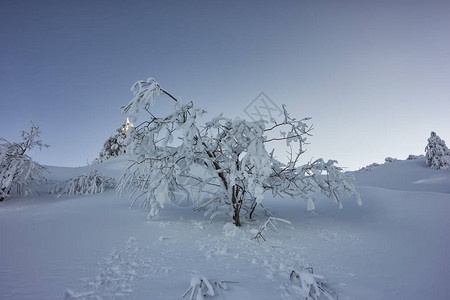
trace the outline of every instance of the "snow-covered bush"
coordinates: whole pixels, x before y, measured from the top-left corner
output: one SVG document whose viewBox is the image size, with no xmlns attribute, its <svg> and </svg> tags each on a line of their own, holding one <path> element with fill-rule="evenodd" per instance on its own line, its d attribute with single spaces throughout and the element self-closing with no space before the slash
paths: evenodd
<svg viewBox="0 0 450 300">
<path fill-rule="evenodd" d="M 120 128 L 119 128 L 106 140 L 100 153 L 98 158 L 96 158 L 92 163 L 100 163 L 105 161 L 112 157 L 116 157 L 122 154 L 126 153 L 126 146 L 127 148 L 126 142 L 127 132 L 133 125 L 127 118 Z"/>
<path fill-rule="evenodd" d="M 399 160 L 397 158 L 387 157 L 385 159 L 385 163 L 391 163 Z"/>
<path fill-rule="evenodd" d="M 383 165 L 375 162 L 371 164 L 361 168 L 357 171 L 363 171 L 367 172 L 372 171 L 381 165 Z M 389 163 L 395 162 L 399 160 L 398 159 L 390 157 L 386 157 L 385 159 L 385 163 L 383 164 Z"/>
<path fill-rule="evenodd" d="M 306 122 L 309 118 L 299 120 L 291 117 L 283 105 L 283 119 L 279 122 L 273 119 L 268 123 L 264 121 L 251 122 L 237 118 L 232 120 L 221 115 L 200 126 L 196 123 L 200 116 L 204 115 L 205 111 L 194 106 L 192 102 L 183 103 L 162 88 L 153 78 L 146 81 L 138 81 L 131 87 L 135 97 L 121 109 L 135 121 L 140 113 L 148 113 L 148 120 L 134 127 L 131 141 L 128 149 L 133 157 L 121 176 L 118 188 L 119 193 L 130 187 L 135 200 L 142 199 L 141 205 L 150 209 L 149 216 L 154 216 L 163 208 L 167 200 L 176 201 L 175 192 L 185 192 L 187 197 L 191 197 L 188 188 L 194 185 L 202 195 L 198 199 L 197 208 L 206 212 L 211 218 L 222 212 L 221 207 L 227 207 L 235 225 L 240 227 L 242 215 L 252 219 L 257 205 L 262 203 L 265 191 L 270 191 L 273 196 L 288 196 L 306 199 L 308 210 L 314 210 L 314 195 L 321 192 L 334 200 L 341 207 L 338 192 L 345 191 L 353 195 L 360 201 L 349 176 L 343 173 L 334 160 L 325 161 L 321 159 L 299 166 L 300 155 L 304 153 L 304 144 L 312 129 Z M 150 110 L 156 96 L 163 94 L 169 96 L 175 103 L 173 111 L 165 117 L 156 117 Z M 290 154 L 287 163 L 283 163 L 275 158 L 274 151 L 269 152 L 265 149 L 274 141 L 284 141 Z"/>
<path fill-rule="evenodd" d="M 51 194 L 56 194 L 63 195 L 61 194 L 72 195 L 83 195 L 90 194 L 103 193 L 105 188 L 115 188 L 116 184 L 114 178 L 107 177 L 101 174 L 98 170 L 94 169 L 90 173 L 81 175 L 77 177 L 57 184 L 52 187 L 50 191 Z"/>
<path fill-rule="evenodd" d="M 205 299 L 209 296 L 215 296 L 215 293 L 212 284 L 205 277 L 196 275 L 191 278 L 191 282 L 190 286 L 186 292 L 184 293 L 183 298 L 187 295 L 189 294 L 189 300 L 201 300 Z"/>
<path fill-rule="evenodd" d="M 0 138 L 0 201 L 3 201 L 6 197 L 10 195 L 12 187 L 16 187 L 18 194 L 28 194 L 31 190 L 33 184 L 44 181 L 45 179 L 42 174 L 46 169 L 38 163 L 33 161 L 25 152 L 35 147 L 41 149 L 41 147 L 50 147 L 38 139 L 40 134 L 39 127 L 32 123 L 29 132 L 22 131 L 22 137 L 23 141 L 18 143 L 14 142 L 9 142 L 3 138 Z"/>
<path fill-rule="evenodd" d="M 435 132 L 431 132 L 431 136 L 428 139 L 428 143 L 425 149 L 426 155 L 425 154 L 427 164 L 434 169 L 446 169 L 450 168 L 450 151 L 447 147 L 444 140 L 441 139 Z"/>
<path fill-rule="evenodd" d="M 369 165 L 368 165 L 365 167 L 360 168 L 359 171 L 367 171 L 365 172 L 371 171 L 380 166 L 381 165 L 377 163 L 373 163 Z"/>
<path fill-rule="evenodd" d="M 407 160 L 414 160 L 426 157 L 423 155 L 416 155 L 410 154 L 407 158 Z"/>
<path fill-rule="evenodd" d="M 294 293 L 301 299 L 309 300 L 313 300 L 324 299 L 320 296 L 323 296 L 330 300 L 334 300 L 338 297 L 333 296 L 331 292 L 323 281 L 324 277 L 320 275 L 313 274 L 313 268 L 305 268 L 298 273 L 293 270 L 290 275 L 290 279 Z"/>
<path fill-rule="evenodd" d="M 226 281 L 214 281 L 214 285 L 205 277 L 197 274 L 192 276 L 190 286 L 186 291 L 183 296 L 184 299 L 189 294 L 189 300 L 200 300 L 207 299 L 214 296 L 218 295 L 220 296 L 223 290 L 228 290 L 228 284 L 232 283 L 236 283 L 238 282 Z"/>
</svg>

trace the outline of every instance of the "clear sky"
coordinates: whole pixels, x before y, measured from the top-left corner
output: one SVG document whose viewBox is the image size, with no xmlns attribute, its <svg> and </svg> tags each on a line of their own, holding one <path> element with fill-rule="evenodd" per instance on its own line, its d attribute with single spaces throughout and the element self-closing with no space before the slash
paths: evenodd
<svg viewBox="0 0 450 300">
<path fill-rule="evenodd" d="M 208 111 L 211 117 L 221 112 L 230 117 L 246 117 L 244 110 L 262 91 L 279 106 L 285 103 L 292 116 L 311 117 L 315 130 L 304 158 L 332 158 L 338 160 L 341 166 L 355 169 L 374 162 L 382 162 L 387 155 L 403 159 L 409 154 L 422 154 L 431 129 L 450 144 L 450 1 L 130 1 L 0 0 L 0 136 L 12 141 L 18 140 L 20 131 L 29 128 L 30 119 L 41 127 L 43 141 L 51 145 L 48 149 L 31 152 L 32 157 L 43 164 L 63 166 L 82 166 L 96 158 L 105 140 L 126 119 L 118 109 L 132 98 L 129 87 L 137 80 L 153 77 L 167 90 L 184 100 L 191 100 Z M 157 104 L 162 111 L 169 108 L 168 100 L 161 99 Z"/>
</svg>

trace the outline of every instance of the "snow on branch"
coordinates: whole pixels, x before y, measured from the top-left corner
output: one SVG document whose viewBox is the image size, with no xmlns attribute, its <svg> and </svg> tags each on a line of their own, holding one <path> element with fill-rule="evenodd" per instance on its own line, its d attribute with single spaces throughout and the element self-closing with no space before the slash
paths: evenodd
<svg viewBox="0 0 450 300">
<path fill-rule="evenodd" d="M 135 122 L 140 111 L 145 110 L 154 105 L 154 100 L 155 96 L 161 95 L 161 92 L 159 84 L 153 78 L 149 78 L 145 81 L 141 80 L 136 82 L 132 85 L 131 90 L 135 96 L 129 103 L 129 104 L 121 108 L 124 113 L 128 113 L 134 122 Z"/>
</svg>

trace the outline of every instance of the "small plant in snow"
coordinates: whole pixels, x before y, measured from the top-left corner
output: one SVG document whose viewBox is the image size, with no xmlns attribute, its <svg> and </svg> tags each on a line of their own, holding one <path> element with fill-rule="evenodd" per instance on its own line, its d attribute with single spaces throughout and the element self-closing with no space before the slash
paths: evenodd
<svg viewBox="0 0 450 300">
<path fill-rule="evenodd" d="M 338 298 L 331 295 L 326 284 L 321 281 L 325 278 L 321 275 L 313 274 L 313 268 L 304 268 L 299 274 L 293 270 L 291 271 L 290 278 L 291 283 L 294 290 L 294 293 L 300 297 L 299 299 L 311 300 L 315 300 L 322 299 L 321 297 L 323 296 L 330 300 L 335 300 Z"/>
<path fill-rule="evenodd" d="M 213 286 L 209 280 L 203 276 L 195 275 L 191 279 L 191 283 L 189 288 L 186 291 L 183 296 L 184 299 L 189 293 L 189 300 L 201 300 L 206 299 L 209 297 L 213 297 L 217 294 L 221 296 L 222 290 L 228 290 L 228 283 L 236 283 L 238 282 L 226 281 L 216 281 Z"/>
<path fill-rule="evenodd" d="M 256 239 L 259 243 L 261 239 L 264 241 L 266 241 L 266 237 L 262 234 L 264 233 L 264 235 L 267 230 L 270 230 L 274 232 L 277 232 L 276 221 L 278 221 L 283 222 L 287 224 L 291 224 L 292 223 L 288 221 L 283 219 L 269 216 L 267 220 L 263 225 L 256 233 L 252 240 Z"/>
<path fill-rule="evenodd" d="M 121 109 L 135 121 L 140 113 L 146 113 L 149 119 L 131 129 L 131 140 L 128 149 L 133 157 L 121 176 L 118 188 L 119 193 L 130 187 L 134 200 L 141 199 L 141 205 L 150 209 L 149 217 L 157 215 L 167 201 L 176 201 L 175 192 L 184 192 L 190 198 L 189 187 L 194 186 L 203 193 L 197 204 L 199 210 L 204 210 L 206 215 L 212 217 L 222 212 L 221 207 L 226 207 L 235 225 L 240 227 L 242 216 L 252 218 L 258 205 L 262 203 L 265 191 L 270 191 L 273 196 L 288 196 L 306 199 L 308 210 L 314 210 L 314 195 L 321 192 L 341 205 L 338 193 L 344 191 L 354 195 L 360 201 L 349 176 L 343 173 L 333 160 L 326 162 L 321 159 L 299 166 L 299 157 L 305 152 L 304 146 L 312 128 L 305 123 L 309 118 L 299 120 L 290 116 L 284 105 L 282 121 L 272 119 L 270 123 L 263 121 L 250 122 L 242 119 L 230 119 L 221 115 L 202 125 L 198 125 L 198 118 L 206 112 L 194 106 L 192 102 L 184 103 L 163 89 L 155 80 L 150 78 L 146 81 L 138 81 L 131 87 L 135 97 Z M 150 110 L 155 98 L 163 93 L 175 101 L 173 111 L 164 117 L 157 117 Z M 274 149 L 268 153 L 267 149 L 273 141 L 284 141 L 289 153 L 287 163 L 282 163 L 275 158 Z"/>
<path fill-rule="evenodd" d="M 12 187 L 16 187 L 18 194 L 28 194 L 31 190 L 33 184 L 41 182 L 45 180 L 42 174 L 46 169 L 38 163 L 33 161 L 26 153 L 26 152 L 35 147 L 41 149 L 41 147 L 50 147 L 38 139 L 40 134 L 39 127 L 31 122 L 31 126 L 28 132 L 22 130 L 22 137 L 23 141 L 18 143 L 14 142 L 9 142 L 3 138 L 0 138 L 0 201 L 3 201 L 6 197 L 10 195 Z"/>
<path fill-rule="evenodd" d="M 209 296 L 215 296 L 214 290 L 212 285 L 211 284 L 206 278 L 202 276 L 194 275 L 191 279 L 190 288 L 189 286 L 188 290 L 184 293 L 183 298 L 188 294 L 189 294 L 189 300 L 201 300 L 205 299 Z"/>
<path fill-rule="evenodd" d="M 72 195 L 85 195 L 90 194 L 103 193 L 105 188 L 114 188 L 116 185 L 114 178 L 107 177 L 101 174 L 98 170 L 94 169 L 90 173 L 81 175 L 75 178 L 57 184 L 52 187 L 50 191 L 51 194 L 56 194 L 63 195 L 61 194 Z"/>
<path fill-rule="evenodd" d="M 437 170 L 440 169 L 446 169 L 450 168 L 450 151 L 447 147 L 444 140 L 441 139 L 435 132 L 431 132 L 431 136 L 428 139 L 428 143 L 425 149 L 426 155 L 425 154 L 427 164 L 432 168 Z"/>
</svg>

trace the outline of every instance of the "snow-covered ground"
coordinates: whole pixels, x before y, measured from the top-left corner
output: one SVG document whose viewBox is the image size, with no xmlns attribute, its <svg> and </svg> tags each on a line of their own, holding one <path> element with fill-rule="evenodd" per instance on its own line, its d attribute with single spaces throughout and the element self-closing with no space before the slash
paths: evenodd
<svg viewBox="0 0 450 300">
<path fill-rule="evenodd" d="M 329 199 L 318 199 L 315 213 L 305 211 L 305 202 L 288 199 L 265 199 L 265 206 L 271 208 L 274 216 L 288 220 L 292 223 L 277 222 L 278 232 L 267 231 L 265 241 L 252 239 L 266 218 L 260 215 L 256 222 L 246 222 L 242 228 L 235 228 L 227 219 L 218 217 L 212 223 L 191 208 L 182 208 L 168 205 L 157 218 L 146 219 L 147 212 L 139 208 L 129 208 L 130 201 L 126 195 L 119 197 L 114 190 L 92 196 L 67 196 L 57 197 L 46 194 L 48 186 L 40 186 L 40 195 L 10 198 L 0 204 L 0 299 L 176 299 L 180 299 L 189 287 L 193 275 L 199 275 L 228 287 L 212 299 L 300 299 L 289 277 L 292 270 L 299 272 L 305 267 L 312 267 L 315 273 L 324 276 L 326 283 L 342 299 L 449 299 L 450 295 L 450 198 L 450 170 L 432 170 L 425 165 L 424 159 L 397 161 L 383 165 L 369 172 L 355 172 L 357 190 L 361 195 L 364 206 L 357 206 L 352 199 L 345 199 L 342 211 Z M 62 181 L 88 172 L 95 167 L 105 175 L 118 178 L 123 165 L 123 160 L 113 159 L 102 164 L 78 168 L 49 167 L 48 184 Z"/>
</svg>

